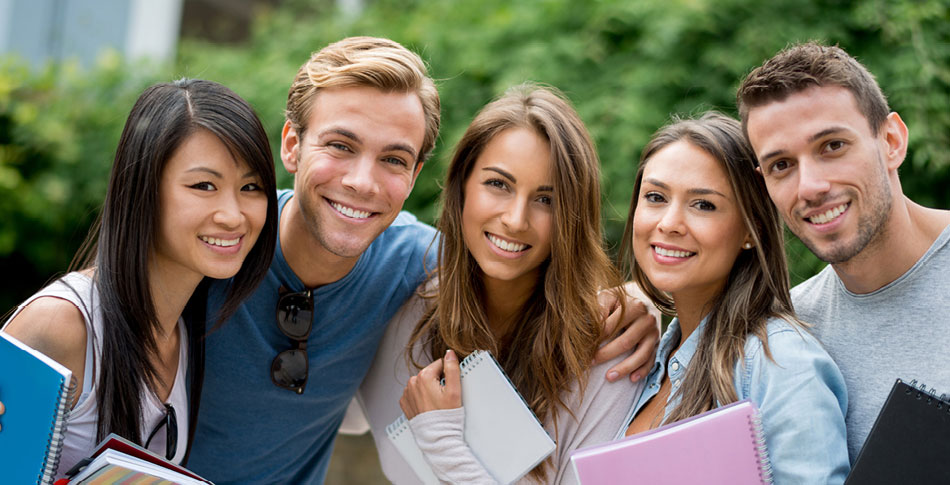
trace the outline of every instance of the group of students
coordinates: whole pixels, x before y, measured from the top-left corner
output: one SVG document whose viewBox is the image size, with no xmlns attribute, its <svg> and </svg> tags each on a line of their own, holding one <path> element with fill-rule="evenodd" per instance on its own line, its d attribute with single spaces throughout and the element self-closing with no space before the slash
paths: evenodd
<svg viewBox="0 0 950 485">
<path fill-rule="evenodd" d="M 101 219 L 86 242 L 88 256 L 68 274 L 21 304 L 2 329 L 71 368 L 81 387 L 70 415 L 61 474 L 110 432 L 120 433 L 219 483 L 321 483 L 334 439 L 354 394 L 375 439 L 385 474 L 395 483 L 416 483 L 415 475 L 386 438 L 385 427 L 404 411 L 414 436 L 441 481 L 490 484 L 493 479 L 464 444 L 458 360 L 476 349 L 490 350 L 557 444 L 556 452 L 523 478 L 530 483 L 574 483 L 569 453 L 748 398 L 759 407 L 776 483 L 842 483 L 895 377 L 950 385 L 950 367 L 918 356 L 943 354 L 950 337 L 940 320 L 950 313 L 946 267 L 950 264 L 950 211 L 923 208 L 903 196 L 897 172 L 907 149 L 908 131 L 867 70 L 839 48 L 810 43 L 789 47 L 751 72 L 741 83 L 737 98 L 741 122 L 718 113 L 673 121 L 656 132 L 641 154 L 620 254 L 623 276 L 605 254 L 601 231 L 599 159 L 589 134 L 568 99 L 555 88 L 529 84 L 513 87 L 478 112 L 455 148 L 444 183 L 436 231 L 400 210 L 438 137 L 440 104 L 435 86 L 419 56 L 387 39 L 355 37 L 326 46 L 303 64 L 291 86 L 280 147 L 281 161 L 294 178 L 294 190 L 277 191 L 268 141 L 252 109 L 229 89 L 209 81 L 181 81 L 150 87 L 133 107 L 119 143 Z M 781 221 L 830 267 L 790 293 Z M 657 315 L 643 303 L 675 318 L 658 341 Z"/>
</svg>

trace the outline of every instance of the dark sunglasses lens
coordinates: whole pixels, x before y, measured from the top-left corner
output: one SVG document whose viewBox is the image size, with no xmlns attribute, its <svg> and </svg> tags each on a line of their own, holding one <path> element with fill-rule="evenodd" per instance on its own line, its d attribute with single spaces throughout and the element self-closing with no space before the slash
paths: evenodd
<svg viewBox="0 0 950 485">
<path fill-rule="evenodd" d="M 301 350 L 293 349 L 281 352 L 272 362 L 272 379 L 278 385 L 287 389 L 298 390 L 302 389 L 307 380 L 308 370 L 308 364 L 306 352 Z"/>
<path fill-rule="evenodd" d="M 178 428 L 177 423 L 177 418 L 175 410 L 173 406 L 167 406 L 167 420 L 166 453 L 166 459 L 171 460 L 173 459 L 177 451 Z"/>
<path fill-rule="evenodd" d="M 305 339 L 309 332 L 312 323 L 313 309 L 312 301 L 307 295 L 298 293 L 283 295 L 279 301 L 277 311 L 277 321 L 280 328 L 288 337 L 300 340 Z"/>
</svg>

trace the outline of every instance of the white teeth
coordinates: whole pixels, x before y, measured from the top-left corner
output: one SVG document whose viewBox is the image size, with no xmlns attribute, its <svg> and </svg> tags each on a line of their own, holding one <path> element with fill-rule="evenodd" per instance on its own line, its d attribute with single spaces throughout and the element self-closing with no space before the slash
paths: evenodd
<svg viewBox="0 0 950 485">
<path fill-rule="evenodd" d="M 367 218 L 372 214 L 369 212 L 356 210 L 342 205 L 335 202 L 331 202 L 331 204 L 336 210 L 345 215 L 352 218 L 363 219 Z"/>
<path fill-rule="evenodd" d="M 228 247 L 233 246 L 239 243 L 240 238 L 231 239 L 229 240 L 210 237 L 204 236 L 200 236 L 200 239 L 209 244 L 216 245 L 214 246 Z"/>
<path fill-rule="evenodd" d="M 527 244 L 515 243 L 506 241 L 488 233 L 489 240 L 496 246 L 505 251 L 512 252 L 519 252 L 525 250 L 528 246 Z"/>
<path fill-rule="evenodd" d="M 848 204 L 846 203 L 839 206 L 829 210 L 821 214 L 809 217 L 808 219 L 811 223 L 818 224 L 824 224 L 829 222 L 834 219 L 847 209 Z"/>
<path fill-rule="evenodd" d="M 684 258 L 691 256 L 696 253 L 692 252 L 675 250 L 669 250 L 658 246 L 654 246 L 656 253 L 662 256 Z"/>
</svg>

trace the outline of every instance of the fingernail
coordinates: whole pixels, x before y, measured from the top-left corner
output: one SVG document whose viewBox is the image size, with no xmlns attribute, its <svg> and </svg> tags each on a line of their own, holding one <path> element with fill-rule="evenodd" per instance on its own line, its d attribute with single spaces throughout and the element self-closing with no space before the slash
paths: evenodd
<svg viewBox="0 0 950 485">
<path fill-rule="evenodd" d="M 609 371 L 607 375 L 607 380 L 611 382 L 615 380 L 619 377 L 619 373 L 615 371 Z"/>
<path fill-rule="evenodd" d="M 640 380 L 641 378 L 640 374 L 639 373 L 635 373 L 631 378 L 633 382 L 636 382 Z"/>
</svg>

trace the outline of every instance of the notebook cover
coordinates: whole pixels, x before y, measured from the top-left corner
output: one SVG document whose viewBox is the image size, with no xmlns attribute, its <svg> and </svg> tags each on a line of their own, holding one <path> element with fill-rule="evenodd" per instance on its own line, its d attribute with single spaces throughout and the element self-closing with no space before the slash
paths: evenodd
<svg viewBox="0 0 950 485">
<path fill-rule="evenodd" d="M 0 398 L 6 409 L 5 414 L 0 415 L 0 466 L 4 483 L 51 483 L 58 464 L 69 406 L 71 371 L 48 357 L 30 348 L 4 332 L 0 332 Z"/>
<path fill-rule="evenodd" d="M 107 449 L 94 459 L 91 464 L 78 475 L 69 481 L 70 485 L 130 484 L 141 485 L 159 485 L 184 484 L 189 485 L 210 483 L 205 481 L 193 479 L 189 476 L 178 473 L 161 465 L 151 463 L 131 456 L 114 449 Z"/>
<path fill-rule="evenodd" d="M 187 469 L 168 460 L 163 457 L 132 442 L 114 433 L 110 433 L 103 441 L 98 444 L 96 448 L 90 456 L 79 463 L 66 473 L 69 475 L 77 475 L 98 456 L 109 450 L 114 450 L 124 454 L 158 466 L 163 467 L 196 480 L 207 483 L 211 483 Z"/>
<path fill-rule="evenodd" d="M 915 380 L 910 385 L 897 378 L 855 462 L 846 484 L 854 485 L 909 483 L 950 483 L 950 404 L 945 396 L 937 397 L 933 390 L 929 391 L 914 386 Z"/>
<path fill-rule="evenodd" d="M 516 481 L 544 460 L 555 448 L 555 444 L 493 357 L 486 351 L 475 351 L 462 361 L 461 380 L 462 399 L 465 410 L 464 440 L 487 471 L 501 483 L 510 483 Z M 390 433 L 400 429 L 400 420 L 405 420 L 405 416 L 401 417 L 387 428 L 387 433 L 402 455 L 415 470 L 428 466 L 416 444 L 406 422 L 403 433 Z M 428 474 L 416 472 L 425 483 L 434 477 L 429 470 Z"/>
<path fill-rule="evenodd" d="M 580 483 L 584 485 L 604 485 L 622 483 L 635 479 L 637 483 L 652 484 L 686 484 L 727 485 L 771 483 L 771 471 L 758 411 L 750 401 L 744 400 L 686 419 L 612 442 L 580 449 L 572 453 L 571 460 Z"/>
</svg>

